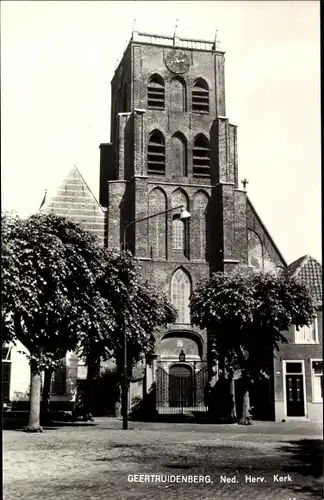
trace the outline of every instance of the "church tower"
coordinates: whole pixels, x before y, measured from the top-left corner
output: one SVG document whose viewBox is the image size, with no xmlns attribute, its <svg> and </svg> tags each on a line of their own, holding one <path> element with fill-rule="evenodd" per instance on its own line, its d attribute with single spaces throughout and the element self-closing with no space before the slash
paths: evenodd
<svg viewBox="0 0 324 500">
<path fill-rule="evenodd" d="M 126 246 L 141 262 L 144 274 L 168 295 L 178 311 L 177 323 L 156 334 L 156 349 L 153 358 L 146 364 L 144 382 L 147 393 L 152 383 L 157 382 L 157 410 L 179 406 L 179 390 L 171 385 L 175 379 L 188 380 L 186 406 L 205 406 L 204 391 L 208 379 L 207 362 L 208 345 L 206 332 L 193 327 L 190 321 L 189 298 L 192 290 L 201 278 L 207 278 L 214 270 L 227 271 L 239 263 L 247 264 L 246 192 L 238 187 L 237 142 L 236 126 L 231 124 L 226 116 L 224 62 L 224 53 L 215 41 L 199 41 L 134 32 L 114 75 L 111 84 L 111 144 L 101 144 L 100 191 L 100 203 L 107 208 L 107 244 L 110 249 L 121 249 L 126 225 L 132 221 L 163 212 L 167 212 L 130 226 L 126 234 Z M 191 215 L 190 220 L 182 220 L 176 207 L 184 207 Z"/>
</svg>

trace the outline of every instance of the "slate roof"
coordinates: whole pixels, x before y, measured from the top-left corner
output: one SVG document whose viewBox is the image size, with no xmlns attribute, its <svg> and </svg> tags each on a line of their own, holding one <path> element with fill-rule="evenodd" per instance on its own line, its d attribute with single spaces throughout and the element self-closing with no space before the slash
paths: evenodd
<svg viewBox="0 0 324 500">
<path fill-rule="evenodd" d="M 286 271 L 289 276 L 293 276 L 297 278 L 309 289 L 317 303 L 322 306 L 322 267 L 320 263 L 315 259 L 309 255 L 304 255 L 306 256 L 301 257 L 289 265 Z"/>
<path fill-rule="evenodd" d="M 82 176 L 79 170 L 74 166 L 56 191 L 52 197 L 46 196 L 40 209 L 43 213 L 54 213 L 58 215 L 64 216 L 82 225 L 87 230 L 99 238 L 100 245 L 104 245 L 105 229 L 105 213 Z"/>
</svg>

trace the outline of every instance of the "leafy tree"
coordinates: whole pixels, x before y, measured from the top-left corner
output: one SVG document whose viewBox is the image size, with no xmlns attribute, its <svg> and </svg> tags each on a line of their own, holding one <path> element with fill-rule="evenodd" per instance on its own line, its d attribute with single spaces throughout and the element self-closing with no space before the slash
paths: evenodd
<svg viewBox="0 0 324 500">
<path fill-rule="evenodd" d="M 134 365 L 154 349 L 155 341 L 154 331 L 158 328 L 174 322 L 177 315 L 176 311 L 164 293 L 160 292 L 157 286 L 149 282 L 142 276 L 140 263 L 128 252 L 106 252 L 105 272 L 101 279 L 101 293 L 110 300 L 112 308 L 115 312 L 115 322 L 116 326 L 112 340 L 109 346 L 109 356 L 112 355 L 116 361 L 119 383 L 120 384 L 123 373 L 124 335 L 124 328 L 126 329 L 127 341 L 127 362 L 130 377 Z M 104 343 L 98 345 L 99 353 L 102 349 L 103 358 L 106 347 Z"/>
<path fill-rule="evenodd" d="M 93 344 L 109 337 L 114 328 L 114 316 L 109 300 L 100 293 L 97 283 L 103 270 L 103 253 L 92 236 L 78 225 L 63 217 L 39 213 L 25 219 L 7 214 L 2 215 L 2 253 L 3 257 L 2 276 L 2 323 L 4 327 L 4 341 L 19 340 L 29 352 L 29 359 L 31 370 L 30 412 L 28 430 L 39 431 L 41 374 L 43 370 L 52 369 L 68 350 L 73 350 L 91 334 Z"/>
<path fill-rule="evenodd" d="M 84 412 L 89 413 L 91 408 L 92 380 L 97 375 L 100 359 L 114 356 L 121 374 L 123 346 L 124 324 L 127 330 L 127 345 L 129 369 L 154 346 L 154 331 L 157 327 L 175 321 L 176 312 L 165 296 L 142 278 L 139 263 L 128 253 L 110 252 L 99 247 L 95 239 L 78 225 L 62 217 L 39 213 L 24 220 L 4 214 L 2 218 L 2 252 L 4 256 L 4 264 L 2 272 L 2 322 L 5 327 L 5 341 L 18 340 L 28 349 L 31 369 L 31 383 L 29 431 L 40 430 L 39 417 L 41 372 L 45 371 L 43 400 L 48 405 L 51 374 L 68 350 L 75 350 L 87 360 L 88 372 L 84 398 Z"/>
<path fill-rule="evenodd" d="M 242 419 L 242 423 L 249 423 L 249 392 L 251 382 L 268 375 L 269 363 L 269 354 L 273 358 L 274 349 L 279 350 L 280 342 L 287 342 L 284 332 L 293 324 L 298 328 L 311 323 L 315 313 L 315 304 L 307 289 L 295 279 L 289 277 L 283 273 L 278 276 L 269 272 L 253 272 L 239 268 L 236 272 L 226 274 L 219 272 L 214 274 L 207 280 L 200 283 L 192 294 L 190 301 L 192 322 L 202 328 L 207 329 L 216 355 L 219 359 L 221 368 L 231 378 L 235 369 L 241 370 L 244 389 Z"/>
</svg>

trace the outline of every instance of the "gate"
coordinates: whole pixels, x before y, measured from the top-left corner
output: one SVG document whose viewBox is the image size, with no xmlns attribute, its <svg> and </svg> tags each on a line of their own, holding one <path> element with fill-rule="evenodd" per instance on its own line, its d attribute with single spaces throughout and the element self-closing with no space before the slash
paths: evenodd
<svg viewBox="0 0 324 500">
<path fill-rule="evenodd" d="M 169 363 L 158 361 L 157 364 L 156 382 L 157 390 L 157 409 L 159 414 L 187 414 L 193 412 L 202 412 L 207 411 L 206 400 L 205 402 L 206 389 L 208 381 L 208 370 L 206 362 L 173 363 L 168 367 Z"/>
</svg>

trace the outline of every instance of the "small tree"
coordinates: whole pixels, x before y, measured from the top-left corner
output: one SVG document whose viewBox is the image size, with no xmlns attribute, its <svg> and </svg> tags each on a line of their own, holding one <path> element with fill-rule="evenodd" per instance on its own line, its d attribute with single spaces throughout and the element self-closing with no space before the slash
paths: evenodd
<svg viewBox="0 0 324 500">
<path fill-rule="evenodd" d="M 109 300 L 102 296 L 97 285 L 103 269 L 103 254 L 92 236 L 78 225 L 67 219 L 53 215 L 39 213 L 24 220 L 7 214 L 2 215 L 2 253 L 3 257 L 2 278 L 2 320 L 6 341 L 19 340 L 29 352 L 29 359 L 31 371 L 30 408 L 28 431 L 40 431 L 40 404 L 41 372 L 55 367 L 59 359 L 65 356 L 67 350 L 74 350 L 80 341 L 91 334 L 93 343 L 109 335 L 115 326 Z"/>
<path fill-rule="evenodd" d="M 311 323 L 315 313 L 315 304 L 307 289 L 301 284 L 283 273 L 277 277 L 274 273 L 259 272 L 255 273 L 243 269 L 239 269 L 231 274 L 215 273 L 209 280 L 201 282 L 192 294 L 190 301 L 192 322 L 202 328 L 207 329 L 217 354 L 222 361 L 225 369 L 232 374 L 235 369 L 241 369 L 244 394 L 243 399 L 242 423 L 249 423 L 249 397 L 250 383 L 267 375 L 269 364 L 269 354 L 273 357 L 274 349 L 279 350 L 279 344 L 287 341 L 284 333 L 292 324 L 298 328 Z"/>
</svg>

